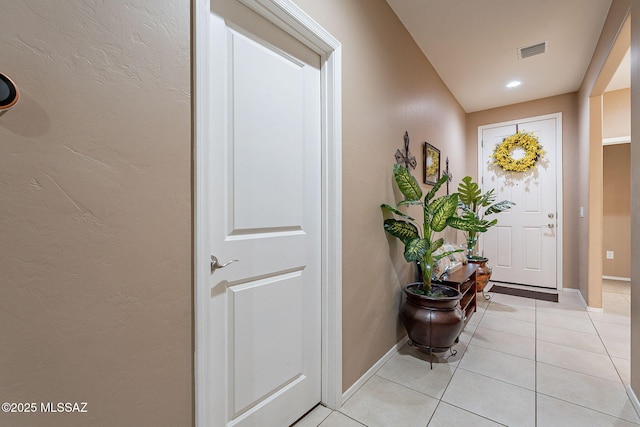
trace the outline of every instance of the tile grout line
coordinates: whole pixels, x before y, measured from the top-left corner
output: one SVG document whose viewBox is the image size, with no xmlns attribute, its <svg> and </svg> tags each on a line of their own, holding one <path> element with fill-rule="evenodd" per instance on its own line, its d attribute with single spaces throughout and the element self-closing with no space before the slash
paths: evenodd
<svg viewBox="0 0 640 427">
<path fill-rule="evenodd" d="M 478 326 L 485 314 L 487 309 L 491 302 L 490 300 L 489 302 L 482 312 L 481 316 L 477 310 L 475 314 L 480 316 L 480 317 L 471 334 L 468 343 L 465 343 L 465 349 L 457 364 L 455 366 L 452 374 L 443 391 L 441 396 L 437 398 L 421 391 L 387 378 L 379 376 L 378 372 L 382 367 L 382 366 L 374 373 L 372 377 L 377 376 L 385 380 L 412 391 L 416 392 L 433 399 L 437 400 L 438 402 L 431 416 L 427 422 L 427 426 L 432 420 L 435 413 L 440 405 L 443 401 L 443 397 L 453 378 L 458 369 L 464 355 L 476 331 Z M 351 417 L 339 409 L 334 411 L 346 416 L 351 419 L 352 419 L 360 424 L 364 425 L 359 421 Z M 460 408 L 475 415 L 487 418 L 474 413 L 462 408 Z M 448 404 L 450 403 L 444 402 Z"/>
<path fill-rule="evenodd" d="M 369 427 L 365 424 L 364 424 L 358 420 L 342 412 L 339 413 L 342 415 L 343 415 L 348 418 L 361 425 L 365 427 Z"/>
<path fill-rule="evenodd" d="M 541 363 L 547 365 L 590 376 L 596 378 L 602 379 L 617 383 L 618 381 L 605 378 L 568 368 L 559 366 L 549 363 L 542 362 L 537 360 L 538 339 L 543 342 L 589 353 L 601 356 L 606 356 L 613 365 L 613 367 L 620 381 L 624 386 L 624 383 L 608 350 L 597 328 L 593 322 L 594 321 L 586 310 L 587 318 L 594 329 L 596 333 L 592 334 L 585 332 L 572 329 L 563 328 L 559 326 L 552 326 L 554 327 L 575 333 L 580 333 L 590 335 L 597 336 L 604 349 L 606 354 L 600 353 L 587 349 L 576 347 L 562 343 L 563 344 L 538 338 L 537 333 L 537 323 L 536 321 L 535 333 L 536 341 L 535 345 L 536 349 L 536 370 L 537 368 L 537 363 Z M 537 318 L 537 308 L 536 310 L 536 320 Z M 557 314 L 558 316 L 562 316 L 561 314 Z"/>
<path fill-rule="evenodd" d="M 609 350 L 603 339 L 603 336 L 595 324 L 596 322 L 620 326 L 614 322 L 608 322 L 596 319 L 587 311 L 588 318 L 596 333 L 591 335 L 597 336 L 605 351 L 606 356 L 612 364 L 619 380 L 612 380 L 605 378 L 594 376 L 587 373 L 557 366 L 552 364 L 541 362 L 538 357 L 538 318 L 541 311 L 545 306 L 540 307 L 540 301 L 536 300 L 533 307 L 534 311 L 534 396 L 535 413 L 534 414 L 534 425 L 538 424 L 538 414 L 539 394 L 548 398 L 555 399 L 562 402 L 599 413 L 606 416 L 629 422 L 634 422 L 607 412 L 606 412 L 563 399 L 538 391 L 538 363 L 563 369 L 595 378 L 612 382 L 626 386 Z M 481 374 L 461 367 L 461 363 L 465 356 L 477 331 L 493 301 L 489 299 L 480 314 L 476 310 L 477 322 L 475 320 L 473 329 L 469 336 L 469 340 L 465 343 L 464 350 L 458 362 L 454 367 L 453 371 L 440 397 L 436 398 L 428 394 L 384 377 L 379 377 L 409 390 L 414 391 L 423 395 L 437 400 L 436 405 L 427 422 L 427 426 L 432 422 L 435 414 L 442 403 L 453 406 L 461 410 L 496 423 L 503 425 L 492 419 L 443 400 L 445 394 L 459 368 L 463 371 L 470 372 L 501 382 L 525 389 L 525 387 L 503 381 L 485 374 Z M 338 412 L 361 426 L 368 427 L 365 423 L 354 418 L 339 409 L 331 412 L 321 420 L 319 425 L 323 424 L 330 415 L 334 412 Z M 554 344 L 595 354 L 604 355 L 604 354 L 591 351 L 587 349 L 578 348 L 540 339 L 540 341 Z M 586 334 L 586 332 L 576 331 L 571 329 L 561 328 L 568 331 Z M 494 330 L 502 333 L 509 334 L 509 332 Z M 378 377 L 378 372 L 382 367 L 373 375 Z M 612 313 L 617 316 L 624 316 L 616 313 Z M 495 330 L 490 328 L 486 329 Z"/>
<path fill-rule="evenodd" d="M 628 422 L 635 424 L 634 422 L 610 413 L 604 412 L 601 410 L 594 408 L 578 403 L 557 397 L 557 396 L 550 395 L 543 393 L 539 393 L 539 394 L 549 398 L 563 402 L 573 406 L 575 406 L 586 409 L 590 411 L 596 412 L 605 416 Z"/>
<path fill-rule="evenodd" d="M 431 422 L 438 408 L 443 401 L 443 398 L 455 375 L 464 357 L 481 321 L 485 314 L 488 307 L 491 303 L 489 299 L 487 305 L 482 312 L 482 314 L 479 319 L 472 332 L 469 339 L 465 346 L 465 350 L 460 359 L 456 365 L 451 376 L 444 389 L 432 414 L 428 421 L 426 427 Z M 477 416 L 482 416 L 462 408 L 458 408 L 473 414 Z M 477 308 L 477 300 L 476 303 L 476 311 L 474 314 L 477 316 L 479 314 Z M 447 402 L 443 402 L 447 404 L 451 404 Z M 452 405 L 456 407 L 458 406 Z M 476 296 L 477 299 L 477 293 Z"/>
<path fill-rule="evenodd" d="M 462 361 L 470 343 L 477 329 L 479 323 L 484 315 L 484 310 L 482 315 L 475 326 L 474 330 L 469 339 L 469 341 L 465 346 L 465 350 L 455 367 L 452 374 L 443 390 L 442 395 L 438 398 L 438 402 L 426 425 L 428 427 L 432 420 L 438 408 L 443 401 L 443 398 L 450 384 Z M 477 300 L 476 303 L 476 310 L 475 314 L 477 315 Z M 476 296 L 477 299 L 477 293 Z"/>
<path fill-rule="evenodd" d="M 503 424 L 503 423 L 487 417 L 483 415 L 481 415 L 464 408 L 448 402 L 444 402 L 444 403 L 474 415 L 478 417 L 482 418 L 491 422 L 497 424 L 501 426 L 510 427 L 507 425 Z"/>
<path fill-rule="evenodd" d="M 568 370 L 569 371 L 591 376 L 591 377 L 600 379 L 620 384 L 625 385 L 608 349 L 599 331 L 594 323 L 594 321 L 589 312 L 585 310 L 587 312 L 588 318 L 605 350 L 608 357 L 613 366 L 620 381 L 608 380 L 608 379 L 595 376 L 582 372 L 560 367 L 559 368 Z M 544 393 L 539 393 L 545 396 L 573 405 L 597 412 L 601 414 L 621 420 L 630 422 L 629 420 L 592 408 L 570 401 L 565 400 L 557 397 L 548 395 Z M 537 321 L 536 323 L 536 341 L 535 345 L 536 349 L 536 381 L 535 385 L 536 391 L 536 426 L 537 424 L 537 400 L 538 396 L 537 385 L 537 369 L 538 365 L 537 356 Z M 557 366 L 541 362 L 546 365 L 555 367 Z M 536 310 L 536 319 L 537 317 L 537 309 Z M 576 333 L 580 331 L 572 331 Z M 590 350 L 582 350 L 586 352 Z M 537 301 L 535 306 L 537 307 Z M 570 347 L 569 345 L 564 347 Z"/>
<path fill-rule="evenodd" d="M 597 328 L 592 317 L 589 314 L 589 319 L 592 325 L 596 331 L 596 333 L 606 351 L 608 357 L 613 366 L 620 381 L 619 381 L 625 389 L 626 391 L 626 385 L 614 361 L 613 360 L 610 352 L 609 349 L 604 341 L 600 332 Z"/>
</svg>

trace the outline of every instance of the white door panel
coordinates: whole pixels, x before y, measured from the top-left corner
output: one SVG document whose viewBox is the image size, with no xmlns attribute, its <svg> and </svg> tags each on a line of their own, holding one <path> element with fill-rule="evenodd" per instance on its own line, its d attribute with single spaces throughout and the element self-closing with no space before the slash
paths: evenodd
<svg viewBox="0 0 640 427">
<path fill-rule="evenodd" d="M 484 255 L 488 257 L 493 268 L 492 280 L 502 282 L 557 288 L 558 241 L 556 233 L 558 229 L 557 186 L 557 139 L 559 123 L 556 118 L 524 120 L 516 124 L 489 126 L 483 127 L 481 131 L 481 182 L 484 192 L 494 187 L 498 200 L 508 199 L 516 203 L 510 210 L 497 215 L 498 225 L 484 234 L 482 241 Z M 523 173 L 506 172 L 492 164 L 491 155 L 495 146 L 505 138 L 515 133 L 517 129 L 523 132 L 532 132 L 539 140 L 545 152 L 543 160 L 538 162 L 535 168 Z"/>
<path fill-rule="evenodd" d="M 252 40 L 231 31 L 233 44 L 231 85 L 233 108 L 229 145 L 233 148 L 233 204 L 229 206 L 233 211 L 234 226 L 233 233 L 254 229 L 271 230 L 284 227 L 300 229 L 303 221 L 303 189 L 304 147 L 300 142 L 304 140 L 304 110 L 298 108 L 304 101 L 305 70 L 302 64 L 288 57 L 282 56 Z"/>
<path fill-rule="evenodd" d="M 496 267 L 500 267 L 504 269 L 512 267 L 512 253 L 513 249 L 512 244 L 512 226 L 506 226 L 498 225 L 494 227 L 495 239 L 496 239 L 495 246 L 491 247 L 491 238 L 487 239 L 485 237 L 483 241 L 487 242 L 486 246 L 484 250 L 487 257 L 491 251 L 491 255 L 496 254 L 498 255 L 489 259 Z"/>
<path fill-rule="evenodd" d="M 230 362 L 230 384 L 233 389 L 232 410 L 234 418 L 263 400 L 270 394 L 278 391 L 303 376 L 303 329 L 304 283 L 300 270 L 230 287 L 228 294 L 228 335 L 230 339 L 228 354 Z"/>
<path fill-rule="evenodd" d="M 213 411 L 214 425 L 244 426 L 289 425 L 321 400 L 321 132 L 320 59 L 318 55 L 284 32 L 234 0 L 212 1 L 211 21 L 211 70 L 212 82 L 211 129 L 212 137 L 209 162 L 209 239 L 212 253 L 223 263 L 236 258 L 240 261 L 214 271 L 210 277 L 211 299 L 209 305 L 212 379 Z"/>
</svg>

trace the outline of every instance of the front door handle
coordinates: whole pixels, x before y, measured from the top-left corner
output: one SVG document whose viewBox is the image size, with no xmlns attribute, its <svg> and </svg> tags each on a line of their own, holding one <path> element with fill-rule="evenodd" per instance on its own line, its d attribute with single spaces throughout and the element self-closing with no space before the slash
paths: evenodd
<svg viewBox="0 0 640 427">
<path fill-rule="evenodd" d="M 211 273 L 214 273 L 216 269 L 224 268 L 225 267 L 232 263 L 237 262 L 240 260 L 234 259 L 229 261 L 223 264 L 220 264 L 216 256 L 212 255 L 211 256 Z"/>
</svg>

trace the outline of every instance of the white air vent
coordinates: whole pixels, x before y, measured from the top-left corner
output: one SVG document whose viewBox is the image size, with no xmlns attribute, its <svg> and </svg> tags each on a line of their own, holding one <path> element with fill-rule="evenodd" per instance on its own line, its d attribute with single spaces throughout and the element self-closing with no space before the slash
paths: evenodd
<svg viewBox="0 0 640 427">
<path fill-rule="evenodd" d="M 525 59 L 537 55 L 545 53 L 547 49 L 547 41 L 539 43 L 530 46 L 524 47 L 518 49 L 518 55 L 520 59 Z"/>
</svg>

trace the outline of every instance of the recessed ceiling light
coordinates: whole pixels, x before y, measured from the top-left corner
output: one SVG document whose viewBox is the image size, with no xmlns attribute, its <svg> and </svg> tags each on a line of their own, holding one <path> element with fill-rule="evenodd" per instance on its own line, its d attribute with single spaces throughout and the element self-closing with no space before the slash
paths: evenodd
<svg viewBox="0 0 640 427">
<path fill-rule="evenodd" d="M 508 88 L 513 88 L 517 87 L 521 85 L 521 81 L 511 81 L 505 86 Z"/>
</svg>

